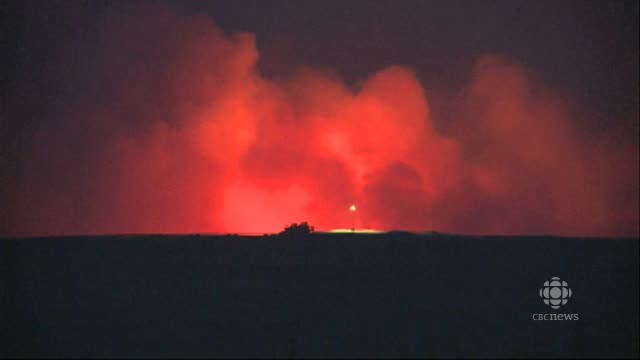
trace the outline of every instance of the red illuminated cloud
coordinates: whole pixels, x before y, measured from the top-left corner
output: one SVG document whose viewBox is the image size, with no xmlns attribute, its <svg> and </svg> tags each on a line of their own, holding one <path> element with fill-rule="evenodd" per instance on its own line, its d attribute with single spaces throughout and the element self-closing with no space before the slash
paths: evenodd
<svg viewBox="0 0 640 360">
<path fill-rule="evenodd" d="M 577 122 L 564 102 L 518 64 L 499 56 L 482 57 L 476 64 L 469 84 L 460 92 L 458 117 L 445 136 L 437 131 L 423 87 L 411 70 L 398 65 L 377 71 L 355 88 L 324 72 L 306 68 L 281 81 L 265 78 L 257 71 L 258 53 L 253 35 L 246 33 L 227 35 L 205 18 L 178 16 L 168 9 L 153 11 L 135 9 L 127 16 L 110 17 L 105 23 L 99 61 L 92 65 L 104 85 L 108 106 L 76 102 L 67 121 L 86 140 L 83 159 L 61 149 L 68 140 L 65 134 L 42 130 L 32 154 L 47 153 L 59 166 L 49 173 L 33 171 L 24 177 L 17 234 L 168 232 L 275 232 L 290 222 L 307 221 L 318 229 L 351 228 L 353 219 L 348 207 L 357 204 L 358 226 L 385 229 L 430 230 L 469 233 L 550 233 L 566 235 L 638 235 L 638 151 L 578 135 Z M 37 178 L 49 175 L 56 186 L 44 186 Z M 68 206 L 76 210 L 60 211 Z"/>
</svg>

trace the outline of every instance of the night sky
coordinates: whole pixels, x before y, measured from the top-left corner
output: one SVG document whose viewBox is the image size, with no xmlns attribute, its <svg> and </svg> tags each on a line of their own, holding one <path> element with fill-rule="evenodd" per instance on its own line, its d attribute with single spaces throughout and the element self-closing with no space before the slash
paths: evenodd
<svg viewBox="0 0 640 360">
<path fill-rule="evenodd" d="M 359 228 L 447 231 L 461 233 L 592 235 L 638 236 L 638 1 L 351 1 L 347 2 L 239 1 L 196 2 L 12 1 L 2 3 L 2 105 L 0 109 L 0 235 L 52 235 L 97 233 L 272 232 L 293 221 L 308 221 L 320 229 L 349 228 L 353 220 Z M 349 205 L 358 204 L 357 219 L 350 218 Z"/>
</svg>

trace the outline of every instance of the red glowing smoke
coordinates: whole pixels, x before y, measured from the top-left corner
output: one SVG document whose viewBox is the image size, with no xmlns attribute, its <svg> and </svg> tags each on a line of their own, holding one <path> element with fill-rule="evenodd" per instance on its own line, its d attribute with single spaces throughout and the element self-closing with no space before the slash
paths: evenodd
<svg viewBox="0 0 640 360">
<path fill-rule="evenodd" d="M 277 80 L 264 78 L 256 68 L 259 56 L 252 33 L 225 34 L 204 17 L 181 17 L 166 9 L 149 14 L 145 12 L 107 18 L 98 52 L 92 62 L 91 97 L 79 93 L 64 113 L 61 127 L 43 127 L 35 133 L 28 151 L 28 162 L 15 193 L 16 217 L 10 233 L 22 235 L 83 233 L 180 232 L 276 232 L 290 222 L 307 221 L 318 229 L 350 228 L 354 219 L 348 206 L 357 204 L 357 226 L 366 228 L 446 231 L 462 233 L 509 233 L 579 235 L 638 235 L 638 147 L 612 144 L 605 135 L 595 138 L 581 133 L 570 106 L 516 62 L 500 56 L 483 56 L 471 71 L 470 81 L 456 99 L 456 121 L 446 125 L 434 118 L 422 86 L 410 69 L 396 65 L 379 71 L 354 87 L 327 72 L 308 68 Z"/>
</svg>

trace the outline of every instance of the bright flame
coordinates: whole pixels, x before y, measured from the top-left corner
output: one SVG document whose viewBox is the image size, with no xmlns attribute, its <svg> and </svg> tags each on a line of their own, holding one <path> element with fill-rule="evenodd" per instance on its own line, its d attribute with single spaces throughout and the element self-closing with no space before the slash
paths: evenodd
<svg viewBox="0 0 640 360">
<path fill-rule="evenodd" d="M 349 208 L 349 211 L 354 212 L 356 211 L 356 207 L 355 205 L 351 205 Z"/>
<path fill-rule="evenodd" d="M 386 233 L 386 231 L 374 229 L 333 229 L 326 232 L 329 233 L 353 233 L 372 234 L 381 234 Z"/>
</svg>

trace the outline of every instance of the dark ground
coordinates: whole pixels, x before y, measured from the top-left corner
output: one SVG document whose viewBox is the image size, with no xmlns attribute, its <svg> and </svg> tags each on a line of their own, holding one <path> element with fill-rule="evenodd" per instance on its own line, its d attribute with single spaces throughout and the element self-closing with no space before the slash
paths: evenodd
<svg viewBox="0 0 640 360">
<path fill-rule="evenodd" d="M 315 234 L 306 238 L 210 236 L 142 236 L 0 239 L 1 322 L 0 356 L 295 356 L 399 356 L 422 357 L 463 356 L 639 356 L 639 239 L 577 239 L 542 237 L 469 237 L 392 233 L 388 234 Z M 538 296 L 538 290 L 551 276 L 560 276 L 574 291 L 566 307 L 552 311 Z M 580 321 L 532 321 L 533 313 L 579 313 Z"/>
</svg>

